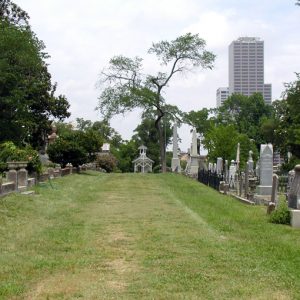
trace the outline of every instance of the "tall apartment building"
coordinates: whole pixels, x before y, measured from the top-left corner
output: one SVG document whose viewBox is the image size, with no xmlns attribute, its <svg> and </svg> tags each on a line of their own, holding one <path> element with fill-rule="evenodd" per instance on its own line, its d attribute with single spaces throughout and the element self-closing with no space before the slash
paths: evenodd
<svg viewBox="0 0 300 300">
<path fill-rule="evenodd" d="M 229 47 L 229 94 L 238 93 L 249 96 L 256 92 L 261 92 L 267 104 L 271 104 L 272 93 L 271 90 L 271 84 L 264 84 L 264 42 L 258 38 L 250 37 L 242 37 L 232 42 Z"/>
<path fill-rule="evenodd" d="M 229 97 L 229 88 L 227 87 L 221 87 L 217 89 L 216 94 L 217 103 L 217 107 L 221 106 L 225 100 Z"/>
</svg>

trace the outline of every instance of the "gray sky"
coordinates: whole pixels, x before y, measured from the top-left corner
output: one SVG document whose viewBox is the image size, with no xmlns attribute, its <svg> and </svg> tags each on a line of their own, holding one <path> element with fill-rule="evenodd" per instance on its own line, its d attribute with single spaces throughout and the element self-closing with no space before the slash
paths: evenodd
<svg viewBox="0 0 300 300">
<path fill-rule="evenodd" d="M 66 95 L 71 105 L 71 120 L 81 117 L 95 121 L 101 118 L 95 109 L 100 91 L 95 88 L 99 72 L 105 67 L 112 56 L 120 54 L 132 57 L 137 55 L 144 58 L 144 73 L 155 73 L 158 69 L 153 57 L 146 53 L 153 41 L 170 40 L 188 32 L 197 33 L 207 41 L 207 50 L 213 51 L 217 56 L 214 70 L 197 69 L 192 73 L 177 77 L 172 80 L 164 98 L 170 103 L 178 105 L 184 111 L 215 107 L 216 103 L 215 95 L 217 87 L 228 86 L 228 47 L 231 42 L 241 36 L 256 36 L 265 41 L 265 83 L 272 83 L 273 100 L 279 99 L 284 88 L 282 83 L 295 80 L 295 72 L 300 72 L 300 7 L 294 5 L 294 0 L 183 0 L 87 0 L 83 1 L 65 0 L 14 0 L 18 5 L 28 12 L 31 18 L 30 23 L 34 31 L 45 43 L 47 52 L 51 55 L 49 68 L 53 81 L 58 83 L 58 92 Z M 136 112 L 114 118 L 110 124 L 126 139 L 130 139 L 133 130 L 140 121 L 140 112 Z M 191 138 L 187 126 L 180 129 L 179 133 L 183 141 L 180 146 L 183 151 L 189 146 Z"/>
</svg>

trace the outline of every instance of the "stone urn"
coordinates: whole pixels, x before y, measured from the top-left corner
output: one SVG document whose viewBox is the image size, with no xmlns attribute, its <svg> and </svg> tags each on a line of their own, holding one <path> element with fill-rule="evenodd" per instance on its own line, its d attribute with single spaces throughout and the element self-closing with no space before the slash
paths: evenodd
<svg viewBox="0 0 300 300">
<path fill-rule="evenodd" d="M 8 161 L 7 164 L 9 170 L 18 169 L 26 168 L 28 163 L 28 161 Z"/>
</svg>

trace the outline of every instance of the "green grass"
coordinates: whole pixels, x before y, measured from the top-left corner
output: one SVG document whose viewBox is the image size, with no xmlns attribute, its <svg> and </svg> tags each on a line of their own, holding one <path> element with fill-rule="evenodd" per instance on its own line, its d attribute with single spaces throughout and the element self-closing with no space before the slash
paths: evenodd
<svg viewBox="0 0 300 300">
<path fill-rule="evenodd" d="M 133 174 L 100 174 L 91 172 L 85 175 L 74 175 L 54 180 L 54 190 L 48 185 L 37 188 L 37 194 L 33 196 L 11 195 L 0 199 L 0 299 L 300 299 L 300 231 L 287 226 L 268 223 L 265 207 L 243 205 L 230 197 L 222 195 L 190 179 L 172 174 L 145 175 Z"/>
</svg>

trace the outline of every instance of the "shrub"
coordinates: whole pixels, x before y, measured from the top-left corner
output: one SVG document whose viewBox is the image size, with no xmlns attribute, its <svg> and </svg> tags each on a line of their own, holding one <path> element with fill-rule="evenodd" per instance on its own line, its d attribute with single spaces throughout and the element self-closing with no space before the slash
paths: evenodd
<svg viewBox="0 0 300 300">
<path fill-rule="evenodd" d="M 66 166 L 66 164 L 70 163 L 75 167 L 77 167 L 87 162 L 87 154 L 86 152 L 80 145 L 73 141 L 70 141 L 59 138 L 52 144 L 48 146 L 47 152 L 51 161 L 55 163 L 57 163 L 64 167 Z"/>
<path fill-rule="evenodd" d="M 110 154 L 106 153 L 108 154 L 101 154 L 97 156 L 97 163 L 99 167 L 105 170 L 109 173 L 114 171 L 115 170 L 117 165 L 117 161 L 115 157 L 111 154 Z"/>
<path fill-rule="evenodd" d="M 280 200 L 278 207 L 271 213 L 270 218 L 270 222 L 278 224 L 290 224 L 290 212 L 288 208 L 287 203 L 285 200 Z"/>
<path fill-rule="evenodd" d="M 36 171 L 34 172 L 40 173 L 42 168 L 42 165 L 37 151 L 33 149 L 29 146 L 27 146 L 24 148 L 18 148 L 13 142 L 7 141 L 9 142 L 5 142 L 0 145 L 0 172 L 5 172 L 3 171 L 7 170 L 7 166 L 6 162 L 9 161 L 28 161 L 27 170 L 30 172 Z"/>
</svg>

